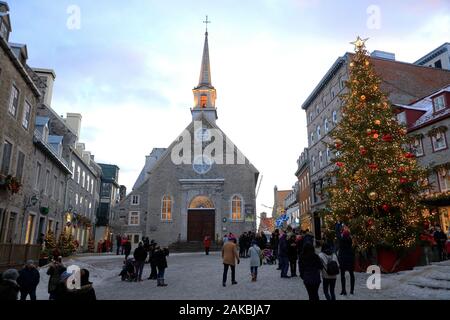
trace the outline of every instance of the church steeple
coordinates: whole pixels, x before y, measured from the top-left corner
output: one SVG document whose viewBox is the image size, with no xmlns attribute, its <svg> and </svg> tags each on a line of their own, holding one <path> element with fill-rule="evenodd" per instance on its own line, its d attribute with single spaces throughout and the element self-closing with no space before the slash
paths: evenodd
<svg viewBox="0 0 450 320">
<path fill-rule="evenodd" d="M 217 118 L 217 114 L 215 106 L 216 95 L 216 91 L 211 82 L 211 70 L 209 54 L 208 31 L 207 27 L 208 23 L 212 23 L 208 20 L 208 16 L 206 16 L 206 21 L 204 21 L 206 28 L 201 67 L 199 81 L 198 86 L 193 89 L 194 99 L 194 108 L 190 110 L 192 111 L 193 120 L 199 120 L 203 116 L 207 117 L 210 121 L 214 122 Z"/>
<path fill-rule="evenodd" d="M 209 53 L 208 37 L 208 33 L 206 30 L 205 35 L 205 39 L 203 52 L 199 82 L 198 86 L 208 86 L 212 87 L 211 80 L 210 64 Z"/>
</svg>

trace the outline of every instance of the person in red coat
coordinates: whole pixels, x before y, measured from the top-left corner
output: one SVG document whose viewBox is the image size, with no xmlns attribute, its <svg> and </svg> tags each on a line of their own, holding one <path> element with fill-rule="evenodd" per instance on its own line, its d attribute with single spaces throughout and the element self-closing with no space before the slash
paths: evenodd
<svg viewBox="0 0 450 320">
<path fill-rule="evenodd" d="M 203 241 L 204 248 L 205 250 L 205 254 L 208 255 L 209 255 L 209 251 L 211 246 L 211 240 L 209 236 L 205 236 L 204 240 Z"/>
</svg>

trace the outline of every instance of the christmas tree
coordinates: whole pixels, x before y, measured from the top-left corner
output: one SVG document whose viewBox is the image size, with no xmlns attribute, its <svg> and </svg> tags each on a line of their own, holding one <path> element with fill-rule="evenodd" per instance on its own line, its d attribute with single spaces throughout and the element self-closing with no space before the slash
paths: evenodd
<svg viewBox="0 0 450 320">
<path fill-rule="evenodd" d="M 359 38 L 354 43 L 356 52 L 350 64 L 350 78 L 347 82 L 348 93 L 341 96 L 343 102 L 342 119 L 331 134 L 333 142 L 329 147 L 336 155 L 333 161 L 335 168 L 330 175 L 333 179 L 327 189 L 329 196 L 330 223 L 343 222 L 350 228 L 355 244 L 362 250 L 382 245 L 398 250 L 415 245 L 423 221 L 422 208 L 420 201 L 420 194 L 426 187 L 422 184 L 426 177 L 426 171 L 417 166 L 415 156 L 408 150 L 409 142 L 406 128 L 398 123 L 386 96 L 380 89 L 381 80 L 375 73 L 365 47 L 365 41 Z"/>
<path fill-rule="evenodd" d="M 61 253 L 62 256 L 65 257 L 69 256 L 75 252 L 75 247 L 73 238 L 71 234 L 68 234 L 68 235 L 64 232 L 62 232 L 59 238 L 58 243 L 58 248 Z"/>
</svg>

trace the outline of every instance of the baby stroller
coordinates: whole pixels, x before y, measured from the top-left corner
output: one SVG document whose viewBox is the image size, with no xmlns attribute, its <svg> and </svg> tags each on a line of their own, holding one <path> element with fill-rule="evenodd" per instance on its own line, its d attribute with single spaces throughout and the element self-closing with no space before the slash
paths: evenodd
<svg viewBox="0 0 450 320">
<path fill-rule="evenodd" d="M 125 262 L 124 260 L 124 265 L 120 274 L 118 275 L 121 276 L 121 281 L 129 281 L 131 282 L 136 280 L 136 275 L 135 268 L 134 259 L 130 257 Z"/>
<path fill-rule="evenodd" d="M 263 254 L 264 264 L 274 265 L 273 264 L 277 262 L 276 261 L 274 254 L 273 256 L 273 251 L 270 249 L 265 249 L 263 250 Z"/>
</svg>

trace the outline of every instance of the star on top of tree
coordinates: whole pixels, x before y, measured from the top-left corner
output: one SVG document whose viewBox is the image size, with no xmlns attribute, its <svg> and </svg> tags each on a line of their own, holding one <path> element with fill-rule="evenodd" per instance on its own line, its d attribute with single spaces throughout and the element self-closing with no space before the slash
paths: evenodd
<svg viewBox="0 0 450 320">
<path fill-rule="evenodd" d="M 355 51 L 356 51 L 365 46 L 365 42 L 370 38 L 362 39 L 361 40 L 360 36 L 358 36 L 356 41 L 350 43 L 354 45 L 355 45 Z"/>
</svg>

